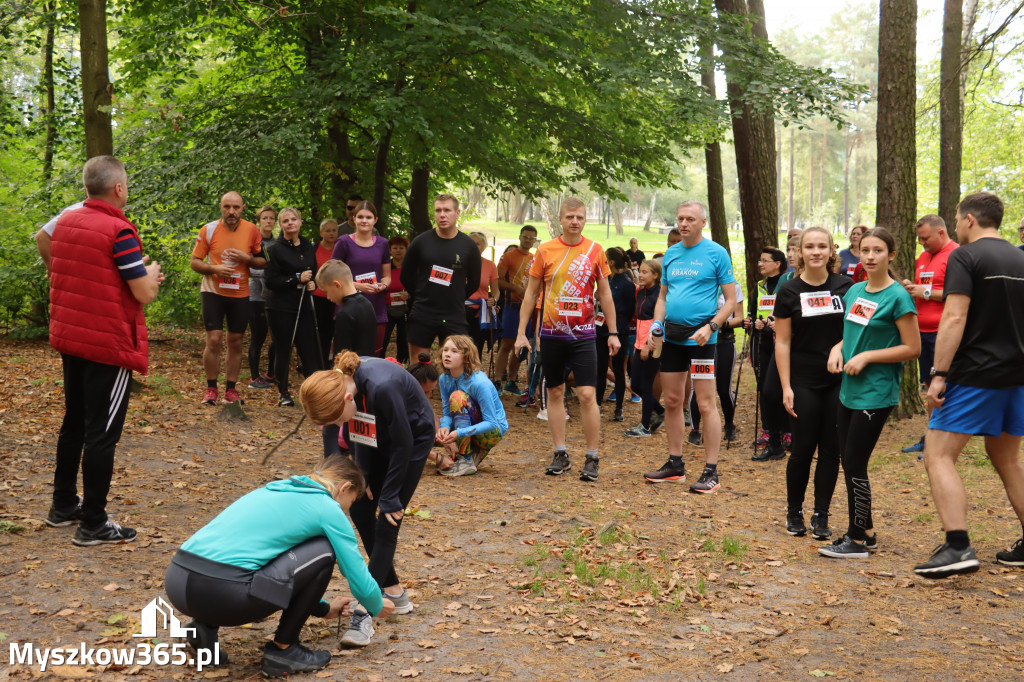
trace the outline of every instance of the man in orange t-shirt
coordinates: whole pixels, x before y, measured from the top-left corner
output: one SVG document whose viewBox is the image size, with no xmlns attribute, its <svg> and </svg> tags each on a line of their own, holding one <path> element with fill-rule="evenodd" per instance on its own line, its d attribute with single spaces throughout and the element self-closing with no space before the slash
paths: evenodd
<svg viewBox="0 0 1024 682">
<path fill-rule="evenodd" d="M 266 266 L 260 230 L 254 224 L 240 218 L 246 205 L 238 192 L 227 192 L 220 201 L 221 219 L 204 225 L 200 230 L 191 258 L 191 268 L 203 276 L 201 287 L 202 314 L 206 333 L 206 343 L 203 357 L 207 385 L 201 404 L 215 405 L 218 399 L 217 382 L 220 369 L 220 356 L 225 318 L 227 322 L 228 337 L 225 402 L 242 402 L 236 388 L 242 357 L 242 339 L 250 316 L 249 285 L 250 268 L 261 269 Z"/>
<path fill-rule="evenodd" d="M 517 379 L 520 363 L 517 355 L 512 353 L 519 325 L 520 309 L 533 259 L 531 251 L 537 240 L 537 229 L 530 225 L 524 225 L 520 232 L 518 245 L 504 254 L 497 265 L 498 289 L 506 291 L 507 298 L 502 314 L 502 337 L 497 359 L 497 371 L 506 378 L 503 390 L 518 395 Z M 532 330 L 534 325 L 529 325 L 528 329 Z"/>
</svg>

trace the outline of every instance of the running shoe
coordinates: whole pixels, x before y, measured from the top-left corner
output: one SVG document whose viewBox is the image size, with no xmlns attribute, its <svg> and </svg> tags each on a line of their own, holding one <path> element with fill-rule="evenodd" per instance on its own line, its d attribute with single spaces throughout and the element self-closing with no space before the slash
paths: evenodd
<svg viewBox="0 0 1024 682">
<path fill-rule="evenodd" d="M 202 399 L 201 404 L 206 405 L 216 405 L 218 401 L 219 394 L 217 389 L 212 387 L 208 387 L 205 391 Z"/>
<path fill-rule="evenodd" d="M 688 408 L 684 408 L 683 412 L 684 416 L 684 426 L 692 428 L 692 421 L 690 411 Z"/>
<path fill-rule="evenodd" d="M 763 428 L 758 431 L 759 435 L 754 442 L 753 445 L 760 446 L 768 444 L 769 440 L 769 436 L 766 430 L 763 429 Z"/>
<path fill-rule="evenodd" d="M 689 434 L 687 439 L 689 443 L 693 445 L 698 446 L 702 444 L 702 436 L 700 431 L 696 429 L 692 429 Z"/>
<path fill-rule="evenodd" d="M 260 389 L 260 390 L 273 388 L 273 384 L 268 381 L 265 378 L 258 376 L 250 379 L 248 386 L 251 389 Z"/>
<path fill-rule="evenodd" d="M 922 437 L 919 441 L 909 446 L 903 448 L 900 452 L 908 454 L 915 453 L 923 453 L 924 449 L 924 438 Z"/>
<path fill-rule="evenodd" d="M 503 392 L 517 396 L 521 396 L 523 393 L 518 387 L 517 383 L 514 381 L 507 381 L 504 385 Z"/>
<path fill-rule="evenodd" d="M 650 430 L 652 434 L 658 430 L 664 423 L 665 417 L 664 412 L 660 412 L 654 411 L 651 416 L 651 421 Z"/>
<path fill-rule="evenodd" d="M 640 424 L 624 432 L 626 436 L 635 437 L 649 437 L 651 434 L 651 430 L 647 428 Z"/>
<path fill-rule="evenodd" d="M 650 483 L 681 483 L 685 482 L 685 466 L 675 467 L 670 459 L 658 470 L 644 474 L 645 480 Z"/>
<path fill-rule="evenodd" d="M 737 441 L 737 427 L 733 424 L 729 424 L 725 426 L 724 440 L 729 443 Z"/>
<path fill-rule="evenodd" d="M 244 400 L 240 396 L 237 390 L 233 388 L 225 390 L 225 403 L 232 403 L 237 402 L 240 404 L 244 404 Z"/>
<path fill-rule="evenodd" d="M 792 438 L 792 433 L 784 433 L 782 437 L 782 444 L 785 450 L 791 450 Z"/>
<path fill-rule="evenodd" d="M 382 592 L 382 596 L 390 600 L 394 605 L 394 609 L 392 613 L 395 615 L 404 615 L 410 613 L 414 610 L 415 606 L 411 601 L 410 595 L 407 590 L 403 589 L 402 595 L 395 596 Z"/>
<path fill-rule="evenodd" d="M 623 413 L 621 409 L 615 409 L 613 417 L 613 421 L 618 422 L 624 422 L 624 417 Z"/>
<path fill-rule="evenodd" d="M 827 513 L 815 511 L 812 515 L 810 522 L 812 535 L 816 540 L 823 541 L 831 537 L 832 532 L 828 524 L 829 517 Z M 870 551 L 872 547 L 870 543 L 876 542 L 877 534 L 874 538 L 870 538 L 866 540 L 865 545 Z"/>
<path fill-rule="evenodd" d="M 869 552 L 863 543 L 858 543 L 845 534 L 831 544 L 818 549 L 819 553 L 825 556 L 833 558 L 869 558 Z"/>
<path fill-rule="evenodd" d="M 586 457 L 584 466 L 580 475 L 580 480 L 591 482 L 596 481 L 598 477 L 599 458 L 588 455 Z"/>
<path fill-rule="evenodd" d="M 516 407 L 525 408 L 531 408 L 536 407 L 536 398 L 532 395 L 528 395 L 524 394 L 516 403 Z"/>
<path fill-rule="evenodd" d="M 790 535 L 797 537 L 804 537 L 807 531 L 807 528 L 804 522 L 804 518 L 801 510 L 791 510 L 787 511 L 786 530 Z"/>
<path fill-rule="evenodd" d="M 571 463 L 567 452 L 563 451 L 556 451 L 551 464 L 547 466 L 545 473 L 548 475 L 560 475 L 571 469 Z"/>
<path fill-rule="evenodd" d="M 616 402 L 617 397 L 615 391 L 612 391 L 608 396 L 606 399 L 606 402 Z"/>
<path fill-rule="evenodd" d="M 786 449 L 780 444 L 778 445 L 769 445 L 763 449 L 760 453 L 756 454 L 751 457 L 752 461 L 758 462 L 785 459 L 786 455 Z"/>
<path fill-rule="evenodd" d="M 636 404 L 642 403 L 642 398 L 639 396 L 634 394 L 630 399 L 630 402 Z"/>
<path fill-rule="evenodd" d="M 280 407 L 284 406 L 291 407 L 295 405 L 294 401 L 290 395 L 291 394 L 281 394 L 279 399 L 278 406 Z"/>
<path fill-rule="evenodd" d="M 996 559 L 1000 564 L 1011 566 L 1024 567 L 1024 539 L 1019 538 L 1009 550 L 999 551 L 996 555 Z"/>
<path fill-rule="evenodd" d="M 871 537 L 866 537 L 864 545 L 866 549 L 870 552 L 876 552 L 878 549 L 878 534 L 876 533 Z"/>
<path fill-rule="evenodd" d="M 311 650 L 297 642 L 285 649 L 281 649 L 273 642 L 266 642 L 261 663 L 261 672 L 266 677 L 283 677 L 298 673 L 312 672 L 322 669 L 327 666 L 331 659 L 331 654 L 327 651 L 318 650 L 318 651 Z"/>
<path fill-rule="evenodd" d="M 80 524 L 72 540 L 73 544 L 80 546 L 94 546 L 102 544 L 118 544 L 130 542 L 136 539 L 137 533 L 134 529 L 123 527 L 109 519 L 104 524 L 90 529 Z"/>
<path fill-rule="evenodd" d="M 51 506 L 45 520 L 46 524 L 52 527 L 64 527 L 81 520 L 81 499 L 79 496 L 79 500 L 74 506 L 63 509 L 59 509 L 52 505 Z"/>
<path fill-rule="evenodd" d="M 980 565 L 973 548 L 969 547 L 963 550 L 958 550 L 946 543 L 937 548 L 928 561 L 915 567 L 914 572 L 923 577 L 933 579 L 939 579 L 960 574 L 967 574 L 976 572 Z"/>
<path fill-rule="evenodd" d="M 344 646 L 355 647 L 363 647 L 369 645 L 375 632 L 373 625 L 373 618 L 368 612 L 360 608 L 352 612 L 349 627 L 339 642 Z"/>
<path fill-rule="evenodd" d="M 447 469 L 439 469 L 438 471 L 442 476 L 455 477 L 471 475 L 477 473 L 477 468 L 472 459 L 468 457 L 459 457 L 455 462 L 453 466 Z"/>
<path fill-rule="evenodd" d="M 698 481 L 690 486 L 690 492 L 705 494 L 716 492 L 720 487 L 719 477 L 716 469 L 712 470 L 707 467 L 705 467 Z"/>
<path fill-rule="evenodd" d="M 275 376 L 268 374 L 267 374 L 263 376 L 263 379 L 268 383 L 275 385 L 277 384 L 277 380 Z"/>
<path fill-rule="evenodd" d="M 548 414 L 547 409 L 542 409 L 538 411 L 537 418 L 541 420 L 547 421 L 548 419 Z"/>
</svg>

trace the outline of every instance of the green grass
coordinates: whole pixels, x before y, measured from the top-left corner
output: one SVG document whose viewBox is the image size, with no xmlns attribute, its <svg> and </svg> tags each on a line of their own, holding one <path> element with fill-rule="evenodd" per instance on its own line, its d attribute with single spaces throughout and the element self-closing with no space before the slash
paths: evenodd
<svg viewBox="0 0 1024 682">
<path fill-rule="evenodd" d="M 5 533 L 17 533 L 28 529 L 27 527 L 11 521 L 0 519 L 0 534 Z"/>
</svg>

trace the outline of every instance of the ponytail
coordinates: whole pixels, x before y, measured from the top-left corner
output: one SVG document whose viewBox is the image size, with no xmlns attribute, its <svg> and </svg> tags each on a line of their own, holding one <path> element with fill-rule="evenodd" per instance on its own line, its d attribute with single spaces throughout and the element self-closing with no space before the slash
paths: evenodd
<svg viewBox="0 0 1024 682">
<path fill-rule="evenodd" d="M 334 423 L 340 419 L 345 407 L 345 395 L 356 391 L 354 374 L 361 364 L 359 356 L 350 350 L 335 356 L 335 369 L 315 372 L 304 381 L 300 389 L 300 402 L 307 416 L 314 424 L 321 425 Z"/>
</svg>

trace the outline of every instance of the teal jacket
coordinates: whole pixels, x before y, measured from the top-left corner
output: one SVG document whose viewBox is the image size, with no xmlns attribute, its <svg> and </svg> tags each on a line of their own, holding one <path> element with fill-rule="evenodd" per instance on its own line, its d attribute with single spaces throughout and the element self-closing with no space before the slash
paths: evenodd
<svg viewBox="0 0 1024 682">
<path fill-rule="evenodd" d="M 260 569 L 282 553 L 312 538 L 326 537 L 333 547 L 339 569 L 348 582 L 352 594 L 364 608 L 376 616 L 383 607 L 381 588 L 370 575 L 361 555 L 353 528 L 345 513 L 324 487 L 305 476 L 295 476 L 285 480 L 274 481 L 238 499 L 186 541 L 181 549 L 210 560 L 255 571 Z"/>
</svg>

